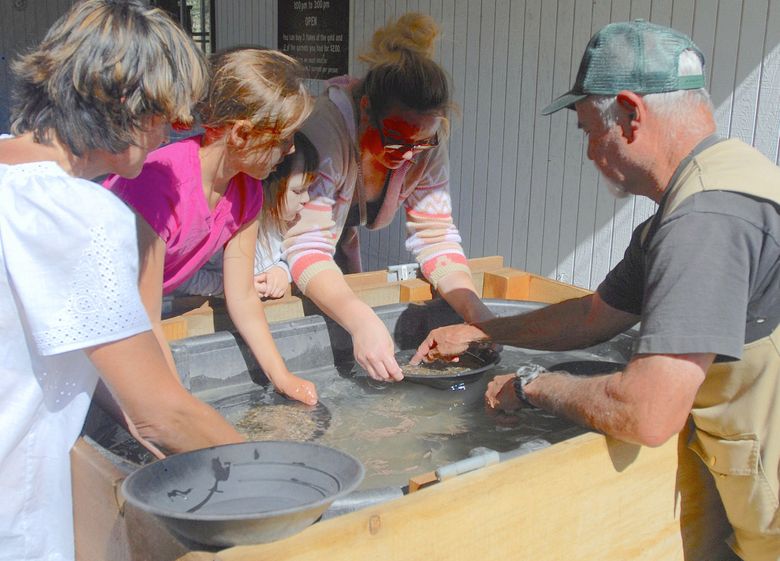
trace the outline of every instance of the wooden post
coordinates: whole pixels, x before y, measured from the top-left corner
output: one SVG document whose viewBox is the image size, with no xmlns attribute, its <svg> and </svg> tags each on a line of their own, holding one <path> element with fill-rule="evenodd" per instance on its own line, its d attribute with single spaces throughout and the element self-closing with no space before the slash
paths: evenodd
<svg viewBox="0 0 780 561">
<path fill-rule="evenodd" d="M 485 272 L 484 277 L 482 296 L 484 298 L 490 298 L 516 300 L 528 300 L 531 275 L 523 271 L 511 268 L 501 268 L 493 271 Z"/>
<path fill-rule="evenodd" d="M 400 302 L 417 302 L 430 300 L 432 297 L 432 287 L 426 280 L 416 278 L 400 281 Z"/>
</svg>

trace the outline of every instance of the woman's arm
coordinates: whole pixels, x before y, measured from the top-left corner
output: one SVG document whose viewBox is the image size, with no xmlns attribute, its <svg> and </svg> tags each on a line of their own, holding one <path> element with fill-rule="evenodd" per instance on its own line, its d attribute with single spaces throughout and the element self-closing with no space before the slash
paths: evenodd
<svg viewBox="0 0 780 561">
<path fill-rule="evenodd" d="M 175 453 L 216 445 L 244 441 L 243 437 L 222 417 L 212 408 L 191 395 L 170 373 L 166 360 L 154 335 L 148 331 L 118 341 L 96 346 L 86 350 L 87 355 L 97 368 L 102 378 L 121 407 L 134 431 L 142 439 L 168 452 Z"/>
<path fill-rule="evenodd" d="M 265 373 L 279 392 L 289 397 L 310 405 L 317 404 L 317 393 L 314 384 L 296 376 L 288 370 L 271 334 L 262 303 L 258 296 L 254 286 L 254 264 L 255 248 L 259 222 L 255 220 L 245 226 L 231 238 L 225 249 L 223 266 L 225 295 L 228 312 L 233 322 Z"/>
<path fill-rule="evenodd" d="M 136 225 L 138 238 L 140 261 L 139 290 L 143 304 L 149 316 L 152 327 L 152 331 L 156 337 L 169 367 L 168 371 L 174 375 L 177 381 L 180 381 L 172 354 L 169 345 L 162 328 L 162 296 L 163 276 L 166 247 L 165 243 L 141 216 L 136 213 Z"/>
<path fill-rule="evenodd" d="M 323 270 L 309 281 L 306 295 L 325 313 L 350 333 L 352 339 L 355 359 L 368 373 L 372 378 L 382 381 L 399 381 L 403 379 L 403 374 L 395 359 L 395 347 L 393 339 L 384 324 L 370 307 L 356 296 L 346 282 L 340 271 Z"/>
</svg>

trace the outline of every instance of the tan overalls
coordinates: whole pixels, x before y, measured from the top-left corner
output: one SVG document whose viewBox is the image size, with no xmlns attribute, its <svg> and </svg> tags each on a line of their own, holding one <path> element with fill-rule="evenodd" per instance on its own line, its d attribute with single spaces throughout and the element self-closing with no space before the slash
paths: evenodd
<svg viewBox="0 0 780 561">
<path fill-rule="evenodd" d="M 707 465 L 714 478 L 734 533 L 729 543 L 738 555 L 747 561 L 779 561 L 780 554 L 780 327 L 775 327 L 773 332 L 744 346 L 743 356 L 740 361 L 712 364 L 695 398 L 691 415 L 695 426 L 689 446 Z M 665 218 L 687 197 L 701 191 L 720 190 L 743 193 L 772 201 L 780 207 L 780 169 L 754 149 L 733 138 L 705 149 L 687 164 L 669 190 L 660 218 Z M 779 318 L 765 318 L 768 323 Z"/>
</svg>

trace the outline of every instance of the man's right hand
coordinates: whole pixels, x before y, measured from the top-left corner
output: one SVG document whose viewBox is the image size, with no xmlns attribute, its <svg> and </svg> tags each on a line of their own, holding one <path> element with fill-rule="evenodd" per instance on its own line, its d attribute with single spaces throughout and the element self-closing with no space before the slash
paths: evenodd
<svg viewBox="0 0 780 561">
<path fill-rule="evenodd" d="M 486 334 L 477 327 L 467 324 L 440 327 L 430 332 L 409 362 L 413 365 L 417 365 L 421 362 L 431 362 L 435 360 L 452 360 L 467 350 L 470 343 L 487 339 Z"/>
</svg>

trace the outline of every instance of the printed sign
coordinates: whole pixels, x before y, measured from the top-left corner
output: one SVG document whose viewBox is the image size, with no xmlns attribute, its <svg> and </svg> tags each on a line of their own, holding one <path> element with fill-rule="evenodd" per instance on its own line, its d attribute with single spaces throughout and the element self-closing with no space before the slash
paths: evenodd
<svg viewBox="0 0 780 561">
<path fill-rule="evenodd" d="M 348 73 L 348 56 L 349 0 L 278 0 L 278 49 L 302 62 L 309 71 L 310 79 L 325 79 Z"/>
</svg>

